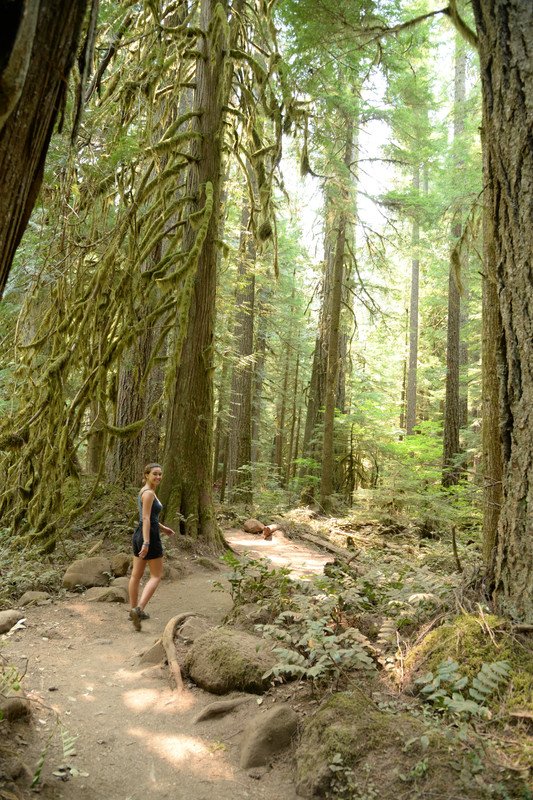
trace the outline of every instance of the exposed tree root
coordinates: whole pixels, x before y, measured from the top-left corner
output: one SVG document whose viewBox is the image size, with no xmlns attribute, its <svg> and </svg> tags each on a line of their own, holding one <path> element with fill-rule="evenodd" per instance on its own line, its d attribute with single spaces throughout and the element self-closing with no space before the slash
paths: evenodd
<svg viewBox="0 0 533 800">
<path fill-rule="evenodd" d="M 211 704 L 204 708 L 197 716 L 194 720 L 194 724 L 209 719 L 216 716 L 221 716 L 231 712 L 232 710 L 253 698 L 249 695 L 235 698 L 223 701 L 218 701 Z"/>
<path fill-rule="evenodd" d="M 183 612 L 169 620 L 164 630 L 162 638 L 162 643 L 165 650 L 169 666 L 171 681 L 175 684 L 177 692 L 182 692 L 184 688 L 182 675 L 180 667 L 176 657 L 176 651 L 174 642 L 174 638 L 177 628 L 189 617 L 198 615 L 194 612 Z"/>
</svg>

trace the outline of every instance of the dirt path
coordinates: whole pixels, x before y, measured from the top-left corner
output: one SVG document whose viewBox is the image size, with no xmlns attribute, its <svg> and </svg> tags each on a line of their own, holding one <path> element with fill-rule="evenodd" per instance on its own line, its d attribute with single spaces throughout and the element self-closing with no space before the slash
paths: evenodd
<svg viewBox="0 0 533 800">
<path fill-rule="evenodd" d="M 25 627 L 7 638 L 3 654 L 21 670 L 28 661 L 23 686 L 32 699 L 43 704 L 34 711 L 32 725 L 40 729 L 40 735 L 19 737 L 26 762 L 34 768 L 47 735 L 55 729 L 41 775 L 41 797 L 69 800 L 131 800 L 173 798 L 180 800 L 239 800 L 253 797 L 259 800 L 292 800 L 296 797 L 289 755 L 267 771 L 245 772 L 239 768 L 239 737 L 251 716 L 259 711 L 255 696 L 227 716 L 195 724 L 194 720 L 201 709 L 218 698 L 190 684 L 179 697 L 170 689 L 167 668 L 140 664 L 140 656 L 161 636 L 168 619 L 184 611 L 199 612 L 215 624 L 220 622 L 232 607 L 228 592 L 213 591 L 213 584 L 224 573 L 212 573 L 195 564 L 189 556 L 186 575 L 178 581 L 162 582 L 148 608 L 151 615 L 140 633 L 134 631 L 124 605 L 88 602 L 82 597 L 71 596 L 65 601 L 25 609 Z M 290 563 L 300 575 L 302 570 L 319 571 L 329 558 L 280 536 L 269 542 L 232 530 L 227 537 L 235 549 L 268 555 L 276 566 Z M 68 780 L 62 780 L 60 767 L 64 764 L 56 713 L 69 735 L 77 735 L 75 754 L 68 758 Z M 268 708 L 276 698 L 266 697 L 260 709 Z"/>
</svg>

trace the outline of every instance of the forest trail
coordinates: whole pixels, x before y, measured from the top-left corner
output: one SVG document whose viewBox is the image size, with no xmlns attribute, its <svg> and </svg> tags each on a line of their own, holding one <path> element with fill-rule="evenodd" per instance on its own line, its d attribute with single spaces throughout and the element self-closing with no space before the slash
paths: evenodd
<svg viewBox="0 0 533 800">
<path fill-rule="evenodd" d="M 182 612 L 196 612 L 217 625 L 233 607 L 229 592 L 215 591 L 214 582 L 223 580 L 223 572 L 208 571 L 188 555 L 183 579 L 162 582 L 149 605 L 150 620 L 144 622 L 140 634 L 134 631 L 123 604 L 87 602 L 82 595 L 48 605 L 28 607 L 24 627 L 9 636 L 3 654 L 20 670 L 26 672 L 22 685 L 34 703 L 31 734 L 22 726 L 18 738 L 24 760 L 33 771 L 49 735 L 54 731 L 42 770 L 40 796 L 49 800 L 132 800 L 168 798 L 179 800 L 245 800 L 292 800 L 296 797 L 289 757 L 281 758 L 271 770 L 242 771 L 239 767 L 239 737 L 251 716 L 258 713 L 258 699 L 252 698 L 225 717 L 194 723 L 199 712 L 218 698 L 185 681 L 185 691 L 178 695 L 170 686 L 167 667 L 140 664 L 141 655 L 160 638 L 169 619 Z M 290 565 L 296 573 L 319 572 L 333 558 L 287 538 L 280 532 L 270 541 L 237 530 L 227 531 L 227 538 L 234 551 L 249 552 L 252 557 L 268 556 L 275 566 Z M 67 736 L 77 736 L 73 755 L 64 763 L 57 714 Z M 276 697 L 265 696 L 260 709 L 270 708 Z"/>
</svg>

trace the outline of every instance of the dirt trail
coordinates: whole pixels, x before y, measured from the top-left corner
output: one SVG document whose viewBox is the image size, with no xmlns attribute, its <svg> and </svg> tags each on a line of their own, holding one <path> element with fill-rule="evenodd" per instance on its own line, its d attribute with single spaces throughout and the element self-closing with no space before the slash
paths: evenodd
<svg viewBox="0 0 533 800">
<path fill-rule="evenodd" d="M 188 555 L 186 576 L 171 582 L 162 581 L 148 608 L 151 616 L 140 633 L 134 631 L 124 604 L 87 602 L 83 597 L 70 596 L 67 600 L 25 609 L 25 628 L 8 637 L 3 654 L 21 670 L 28 661 L 23 686 L 31 698 L 43 704 L 34 709 L 32 726 L 40 728 L 39 736 L 27 735 L 22 727 L 19 740 L 26 763 L 34 768 L 45 740 L 56 724 L 56 711 L 68 734 L 77 735 L 75 755 L 68 757 L 69 779 L 54 774 L 64 764 L 58 729 L 53 736 L 41 775 L 41 797 L 68 800 L 131 800 L 169 798 L 180 800 L 242 800 L 253 797 L 259 800 L 292 800 L 296 797 L 289 757 L 280 760 L 273 769 L 245 772 L 239 768 L 239 737 L 251 716 L 259 711 L 255 696 L 224 718 L 193 723 L 201 708 L 218 699 L 189 683 L 180 697 L 170 689 L 167 668 L 141 665 L 140 656 L 161 636 L 168 620 L 183 611 L 195 611 L 218 624 L 232 607 L 228 592 L 213 591 L 213 584 L 224 573 L 210 572 L 198 565 Z M 233 530 L 226 536 L 235 549 L 269 556 L 275 565 L 290 563 L 300 575 L 305 570 L 317 573 L 330 558 L 279 535 L 270 542 Z M 266 697 L 260 709 L 268 708 L 276 698 Z"/>
</svg>

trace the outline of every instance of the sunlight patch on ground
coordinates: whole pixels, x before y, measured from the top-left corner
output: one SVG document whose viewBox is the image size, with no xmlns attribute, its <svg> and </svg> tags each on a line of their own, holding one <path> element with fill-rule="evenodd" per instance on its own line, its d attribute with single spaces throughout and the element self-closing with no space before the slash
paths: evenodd
<svg viewBox="0 0 533 800">
<path fill-rule="evenodd" d="M 136 712 L 148 711 L 158 713 L 168 714 L 187 711 L 195 705 L 196 701 L 194 697 L 191 693 L 185 691 L 178 693 L 173 692 L 169 689 L 161 690 L 150 688 L 145 688 L 139 687 L 138 689 L 127 691 L 123 694 L 123 700 L 126 707 Z"/>
<path fill-rule="evenodd" d="M 301 544 L 296 545 L 284 536 L 274 533 L 273 540 L 265 540 L 257 536 L 250 536 L 243 532 L 234 530 L 225 534 L 226 539 L 239 554 L 245 553 L 256 558 L 267 558 L 275 568 L 288 567 L 292 578 L 304 578 L 311 575 L 322 574 L 325 564 L 333 561 L 333 556 L 321 553 L 307 548 Z"/>
<path fill-rule="evenodd" d="M 234 780 L 234 771 L 224 760 L 222 752 L 215 750 L 198 738 L 182 735 L 155 734 L 140 728 L 129 729 L 128 734 L 136 737 L 148 751 L 164 759 L 176 768 L 196 774 L 206 780 L 212 781 L 221 779 L 228 780 Z"/>
</svg>

